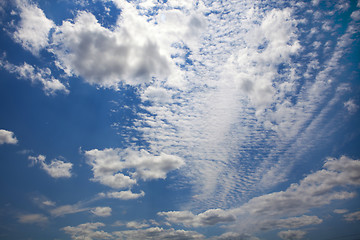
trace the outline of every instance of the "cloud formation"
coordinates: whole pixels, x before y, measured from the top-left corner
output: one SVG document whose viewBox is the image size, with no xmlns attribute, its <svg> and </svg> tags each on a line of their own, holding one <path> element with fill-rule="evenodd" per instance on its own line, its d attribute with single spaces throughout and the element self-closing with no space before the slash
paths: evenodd
<svg viewBox="0 0 360 240">
<path fill-rule="evenodd" d="M 18 220 L 20 223 L 29 224 L 37 224 L 41 225 L 45 224 L 49 221 L 48 217 L 45 216 L 41 214 L 26 214 L 18 216 Z"/>
<path fill-rule="evenodd" d="M 41 168 L 49 175 L 54 178 L 70 178 L 72 175 L 71 171 L 73 164 L 69 162 L 65 162 L 61 160 L 57 159 L 53 159 L 50 163 L 46 163 L 46 157 L 43 155 L 40 155 L 36 156 L 29 156 L 28 159 L 31 160 L 33 165 L 40 165 Z"/>
<path fill-rule="evenodd" d="M 5 144 L 17 144 L 18 142 L 17 138 L 16 138 L 14 133 L 11 131 L 6 130 L 2 129 L 0 129 L 0 145 Z"/>
<path fill-rule="evenodd" d="M 41 50 L 48 46 L 48 38 L 50 31 L 55 25 L 53 22 L 46 17 L 43 11 L 34 4 L 26 0 L 16 0 L 17 6 L 20 12 L 20 22 L 13 36 L 14 40 L 22 45 L 23 48 L 30 51 L 35 55 L 38 55 Z"/>
<path fill-rule="evenodd" d="M 4 68 L 9 72 L 17 75 L 18 78 L 28 80 L 34 85 L 39 84 L 43 87 L 42 88 L 46 95 L 54 95 L 61 92 L 68 95 L 69 91 L 65 85 L 59 80 L 53 77 L 50 69 L 48 68 L 42 69 L 35 66 L 35 67 L 25 62 L 21 65 L 15 65 L 5 60 L 0 59 L 0 67 Z"/>
<path fill-rule="evenodd" d="M 179 168 L 185 163 L 182 159 L 176 156 L 163 153 L 157 155 L 153 155 L 145 150 L 136 151 L 129 148 L 128 149 L 112 148 L 101 150 L 95 149 L 84 152 L 88 164 L 92 167 L 94 177 L 92 180 L 115 189 L 122 189 L 130 188 L 140 180 L 148 181 L 154 179 L 165 179 L 168 172 Z M 111 193 L 107 195 L 113 197 L 126 198 L 129 196 L 139 196 L 144 194 L 136 195 L 130 194 L 130 192 L 121 192 L 119 193 Z"/>
<path fill-rule="evenodd" d="M 96 239 L 112 239 L 112 235 L 108 233 L 101 230 L 97 231 L 98 228 L 105 226 L 105 224 L 99 222 L 95 222 L 93 223 L 87 223 L 81 224 L 75 227 L 68 226 L 63 228 L 62 230 L 66 233 L 70 235 L 72 239 L 76 240 L 83 239 L 89 240 Z"/>
<path fill-rule="evenodd" d="M 301 239 L 305 236 L 306 232 L 305 231 L 297 230 L 286 230 L 288 231 L 283 231 L 279 232 L 278 236 L 282 239 L 285 240 L 297 240 Z"/>
<path fill-rule="evenodd" d="M 93 214 L 100 217 L 106 217 L 111 216 L 112 209 L 109 207 L 97 207 L 91 210 L 92 215 Z"/>
</svg>

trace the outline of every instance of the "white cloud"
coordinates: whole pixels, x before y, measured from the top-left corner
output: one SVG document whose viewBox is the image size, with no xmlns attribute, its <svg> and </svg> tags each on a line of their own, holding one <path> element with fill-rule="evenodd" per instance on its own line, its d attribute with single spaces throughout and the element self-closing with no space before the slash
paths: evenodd
<svg viewBox="0 0 360 240">
<path fill-rule="evenodd" d="M 41 214 L 25 214 L 23 215 L 18 216 L 18 220 L 20 223 L 29 224 L 37 224 L 42 225 L 47 223 L 49 218 Z"/>
<path fill-rule="evenodd" d="M 352 11 L 351 17 L 353 20 L 358 21 L 360 20 L 360 10 L 358 10 L 353 12 Z"/>
<path fill-rule="evenodd" d="M 73 165 L 72 163 L 61 161 L 63 160 L 53 159 L 50 163 L 46 163 L 46 157 L 43 155 L 38 155 L 37 157 L 31 156 L 28 157 L 29 161 L 30 159 L 34 165 L 37 164 L 49 175 L 54 178 L 70 178 L 72 175 L 71 170 Z"/>
<path fill-rule="evenodd" d="M 260 240 L 259 238 L 252 236 L 248 234 L 241 234 L 233 232 L 228 232 L 221 235 L 209 239 L 214 240 Z"/>
<path fill-rule="evenodd" d="M 344 103 L 344 107 L 348 110 L 348 112 L 353 114 L 354 113 L 359 109 L 359 106 L 355 103 L 353 99 L 351 99 L 349 100 Z"/>
<path fill-rule="evenodd" d="M 11 131 L 6 130 L 2 129 L 0 129 L 0 145 L 3 144 L 17 144 L 18 142 L 17 138 L 16 138 L 14 133 Z"/>
<path fill-rule="evenodd" d="M 111 215 L 112 209 L 109 207 L 97 207 L 93 209 L 92 208 L 91 213 L 92 213 L 97 216 L 104 217 L 112 216 Z"/>
<path fill-rule="evenodd" d="M 112 235 L 108 233 L 103 231 L 104 230 L 97 231 L 98 228 L 106 226 L 105 225 L 105 224 L 98 222 L 94 222 L 96 223 L 87 223 L 81 224 L 75 227 L 69 226 L 62 228 L 63 231 L 71 236 L 72 239 L 76 240 L 85 239 L 83 240 L 103 239 L 113 239 Z"/>
<path fill-rule="evenodd" d="M 140 193 L 134 193 L 130 190 L 126 190 L 128 191 L 111 192 L 109 192 L 105 194 L 100 194 L 109 198 L 112 198 L 124 200 L 131 200 L 139 198 L 145 196 L 145 194 L 142 190 Z"/>
<path fill-rule="evenodd" d="M 169 229 L 165 229 L 157 227 L 152 227 L 152 228 L 137 230 L 118 231 L 113 233 L 115 235 L 121 238 L 124 238 L 129 240 L 144 239 L 166 239 L 181 240 L 200 239 L 204 239 L 203 235 L 193 231 L 177 230 L 171 228 Z"/>
<path fill-rule="evenodd" d="M 349 213 L 345 215 L 344 216 L 345 220 L 348 221 L 360 221 L 360 211 L 356 211 L 358 212 Z"/>
<path fill-rule="evenodd" d="M 343 156 L 338 159 L 332 158 L 328 158 L 324 165 L 324 169 L 318 171 L 308 175 L 298 184 L 295 183 L 291 184 L 289 188 L 284 191 L 272 193 L 251 199 L 251 200 L 238 209 L 240 212 L 244 211 L 257 216 L 268 216 L 295 215 L 303 213 L 307 211 L 311 208 L 318 207 L 328 204 L 333 200 L 349 199 L 355 196 L 355 194 L 350 192 L 333 190 L 337 187 L 348 185 L 360 185 L 360 161 L 351 159 L 345 156 Z"/>
<path fill-rule="evenodd" d="M 129 221 L 131 222 L 127 222 L 125 226 L 128 228 L 138 229 L 145 228 L 149 227 L 149 224 L 143 222 L 143 223 L 138 222 L 134 221 Z"/>
<path fill-rule="evenodd" d="M 103 27 L 98 22 L 93 14 L 86 12 L 79 12 L 73 23 L 70 21 L 65 21 L 62 26 L 57 27 L 53 37 L 53 48 L 50 50 L 55 54 L 58 59 L 58 64 L 69 76 L 74 75 L 81 77 L 88 83 L 104 87 L 110 87 L 117 88 L 121 82 L 135 85 L 150 81 L 152 76 L 164 77 L 169 74 L 169 59 L 159 50 L 160 46 L 149 37 L 142 36 L 143 31 L 134 36 L 131 34 L 130 30 L 122 26 L 129 26 L 126 24 L 118 23 L 118 27 L 113 31 Z M 130 25 L 132 28 L 137 26 Z"/>
<path fill-rule="evenodd" d="M 284 219 L 267 220 L 258 224 L 262 225 L 261 226 L 261 230 L 265 230 L 282 229 L 290 229 L 299 228 L 304 226 L 321 224 L 324 221 L 316 216 L 307 216 L 305 215 L 300 217 L 295 217 Z"/>
<path fill-rule="evenodd" d="M 73 205 L 63 205 L 50 210 L 50 214 L 55 217 L 60 217 L 68 214 L 72 214 L 81 212 L 88 211 L 89 209 L 82 206 L 82 204 L 75 204 Z"/>
<path fill-rule="evenodd" d="M 339 214 L 343 214 L 348 212 L 348 210 L 346 209 L 336 209 L 332 212 Z"/>
<path fill-rule="evenodd" d="M 16 4 L 20 11 L 20 17 L 21 19 L 16 31 L 12 37 L 26 49 L 32 52 L 33 54 L 38 55 L 40 50 L 48 46 L 48 37 L 50 29 L 54 27 L 54 23 L 50 20 L 46 18 L 44 12 L 35 5 L 26 0 L 16 0 Z"/>
<path fill-rule="evenodd" d="M 182 224 L 186 226 L 192 226 L 196 227 L 201 226 L 205 226 L 214 225 L 220 223 L 231 222 L 235 221 L 235 216 L 233 215 L 229 212 L 219 209 L 211 209 L 197 215 L 195 215 L 188 211 L 181 211 L 159 212 L 158 214 L 159 216 L 163 216 L 165 217 L 167 221 L 178 224 Z"/>
<path fill-rule="evenodd" d="M 42 85 L 42 88 L 46 95 L 54 95 L 58 92 L 61 92 L 65 94 L 69 94 L 69 91 L 65 85 L 60 81 L 52 76 L 51 70 L 48 68 L 42 69 L 31 65 L 25 62 L 20 66 L 12 64 L 7 61 L 0 59 L 0 67 L 2 67 L 11 73 L 16 74 L 19 78 L 29 80 L 33 84 L 38 84 Z"/>
<path fill-rule="evenodd" d="M 164 217 L 168 221 L 175 224 L 181 224 L 196 227 L 213 225 L 219 223 L 228 223 L 227 227 L 238 233 L 264 231 L 266 230 L 300 228 L 305 226 L 321 224 L 323 220 L 315 216 L 299 215 L 307 212 L 311 209 L 329 204 L 334 200 L 341 200 L 355 197 L 355 192 L 342 191 L 341 187 L 356 186 L 360 186 L 360 161 L 351 159 L 345 156 L 338 158 L 328 158 L 324 164 L 324 168 L 308 175 L 298 183 L 293 183 L 284 191 L 275 192 L 252 198 L 246 203 L 239 207 L 226 210 L 218 209 L 212 209 L 196 215 L 189 211 L 181 211 L 159 212 L 158 215 Z M 354 214 L 355 218 L 358 213 Z"/>
<path fill-rule="evenodd" d="M 305 231 L 297 230 L 288 230 L 286 231 L 282 231 L 278 233 L 278 236 L 284 240 L 297 240 L 301 239 L 305 236 L 306 232 Z"/>
<path fill-rule="evenodd" d="M 168 172 L 179 168 L 184 164 L 183 160 L 179 157 L 162 153 L 158 155 L 153 155 L 144 150 L 137 151 L 130 149 L 109 148 L 102 150 L 94 149 L 85 152 L 85 156 L 89 165 L 91 164 L 94 175 L 93 181 L 96 181 L 107 186 L 118 189 L 123 188 L 131 188 L 140 179 L 144 180 L 161 179 L 165 179 Z M 129 193 L 128 193 L 119 193 L 109 194 L 121 198 L 129 196 Z"/>
</svg>

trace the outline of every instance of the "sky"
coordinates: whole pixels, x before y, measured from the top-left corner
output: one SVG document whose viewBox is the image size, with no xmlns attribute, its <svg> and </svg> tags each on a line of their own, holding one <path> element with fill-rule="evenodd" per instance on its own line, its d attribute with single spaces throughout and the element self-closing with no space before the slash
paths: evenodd
<svg viewBox="0 0 360 240">
<path fill-rule="evenodd" d="M 360 0 L 325 1 L 219 0 L 0 0 L 0 239 L 8 240 L 113 239 L 157 239 L 260 240 L 264 239 L 295 240 L 303 239 L 332 240 L 360 239 L 360 21 Z"/>
</svg>

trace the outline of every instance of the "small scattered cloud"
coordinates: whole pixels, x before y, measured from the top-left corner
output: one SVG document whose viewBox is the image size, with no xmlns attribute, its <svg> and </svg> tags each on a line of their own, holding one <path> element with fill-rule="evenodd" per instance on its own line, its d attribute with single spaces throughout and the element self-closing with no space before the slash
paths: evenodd
<svg viewBox="0 0 360 240">
<path fill-rule="evenodd" d="M 182 224 L 186 226 L 191 226 L 195 227 L 202 226 L 207 226 L 214 225 L 220 223 L 232 222 L 235 221 L 235 217 L 232 213 L 225 211 L 221 209 L 211 209 L 197 215 L 195 215 L 189 211 L 177 211 L 163 212 L 159 212 L 158 215 L 161 216 L 165 217 L 167 221 L 177 224 Z"/>
<path fill-rule="evenodd" d="M 85 156 L 89 165 L 92 166 L 94 176 L 93 181 L 99 182 L 104 185 L 117 189 L 126 188 L 131 188 L 140 179 L 145 181 L 155 179 L 165 179 L 168 172 L 180 168 L 185 162 L 179 157 L 162 153 L 158 155 L 154 155 L 144 150 L 137 151 L 130 149 L 123 149 L 117 148 L 115 149 L 109 148 L 102 150 L 94 149 L 85 152 Z M 110 194 L 111 195 L 125 196 L 124 194 L 129 195 L 124 192 L 120 193 Z"/>
<path fill-rule="evenodd" d="M 343 214 L 348 212 L 348 210 L 346 209 L 335 209 L 333 212 L 337 214 Z"/>
<path fill-rule="evenodd" d="M 63 231 L 71 236 L 71 238 L 75 240 L 82 239 L 90 240 L 97 239 L 113 239 L 113 236 L 109 233 L 106 232 L 102 230 L 97 230 L 98 228 L 103 227 L 106 225 L 100 222 L 96 222 L 94 223 L 87 223 L 81 224 L 75 227 L 69 226 L 62 228 Z"/>
<path fill-rule="evenodd" d="M 138 229 L 150 227 L 148 226 L 150 225 L 144 222 L 130 221 L 131 222 L 127 222 L 125 226 L 128 228 Z"/>
<path fill-rule="evenodd" d="M 111 216 L 112 209 L 109 207 L 97 207 L 93 209 L 92 208 L 91 213 L 92 213 L 97 216 L 102 217 L 106 217 Z"/>
<path fill-rule="evenodd" d="M 42 214 L 26 214 L 18 216 L 18 220 L 20 223 L 29 224 L 35 224 L 42 225 L 46 224 L 49 220 L 48 217 L 47 217 Z"/>
<path fill-rule="evenodd" d="M 288 230 L 286 231 L 282 231 L 278 233 L 278 235 L 281 239 L 286 240 L 298 240 L 303 239 L 306 233 L 305 231 L 297 230 Z"/>
<path fill-rule="evenodd" d="M 40 165 L 41 168 L 49 175 L 54 178 L 70 178 L 72 175 L 71 171 L 73 164 L 68 162 L 65 162 L 61 160 L 57 159 L 53 159 L 50 163 L 46 163 L 46 157 L 43 155 L 40 155 L 36 156 L 29 156 L 28 159 L 31 160 L 33 165 Z"/>
<path fill-rule="evenodd" d="M 348 101 L 344 103 L 344 107 L 348 110 L 348 112 L 353 114 L 354 113 L 359 109 L 359 107 L 355 102 L 353 99 L 352 99 L 348 100 Z"/>
<path fill-rule="evenodd" d="M 33 84 L 38 84 L 42 85 L 42 88 L 46 95 L 55 95 L 59 92 L 66 94 L 70 93 L 65 85 L 60 81 L 52 76 L 52 71 L 48 68 L 42 69 L 35 66 L 35 67 L 25 62 L 21 65 L 17 65 L 10 63 L 6 60 L 0 59 L 0 66 L 9 72 L 17 75 L 20 79 L 24 79 L 28 80 Z"/>
<path fill-rule="evenodd" d="M 14 133 L 10 131 L 2 129 L 0 129 L 0 145 L 5 144 L 17 144 L 18 142 L 17 138 L 16 138 Z"/>
<path fill-rule="evenodd" d="M 111 192 L 106 193 L 102 193 L 99 195 L 104 197 L 111 198 L 112 198 L 124 200 L 131 200 L 140 198 L 144 196 L 145 196 L 144 190 L 139 193 L 134 193 L 130 190 L 125 190 L 127 191 Z"/>
<path fill-rule="evenodd" d="M 349 213 L 345 215 L 344 216 L 345 220 L 348 221 L 360 221 L 360 211 L 356 211 L 358 212 Z"/>
</svg>

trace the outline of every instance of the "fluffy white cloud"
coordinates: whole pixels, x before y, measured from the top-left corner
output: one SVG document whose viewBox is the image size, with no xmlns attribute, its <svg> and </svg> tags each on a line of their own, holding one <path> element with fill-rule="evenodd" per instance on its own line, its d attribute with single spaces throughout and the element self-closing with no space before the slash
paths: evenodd
<svg viewBox="0 0 360 240">
<path fill-rule="evenodd" d="M 360 221 L 360 211 L 356 211 L 358 212 L 349 213 L 345 215 L 344 216 L 345 220 L 348 221 Z"/>
<path fill-rule="evenodd" d="M 109 207 L 97 207 L 93 209 L 92 208 L 91 213 L 92 213 L 97 216 L 104 217 L 112 216 L 111 215 L 112 209 Z"/>
<path fill-rule="evenodd" d="M 297 240 L 301 239 L 305 236 L 306 232 L 305 231 L 297 230 L 289 230 L 287 231 L 282 231 L 278 233 L 278 236 L 284 240 Z"/>
<path fill-rule="evenodd" d="M 128 191 L 111 192 L 99 194 L 102 196 L 106 196 L 105 197 L 118 199 L 125 200 L 131 200 L 139 198 L 145 196 L 145 194 L 142 190 L 140 193 L 134 193 L 130 190 L 126 190 Z"/>
<path fill-rule="evenodd" d="M 38 224 L 42 225 L 48 222 L 48 217 L 45 216 L 41 214 L 26 214 L 18 216 L 18 220 L 20 223 L 29 224 Z"/>
<path fill-rule="evenodd" d="M 73 165 L 72 163 L 61 161 L 63 160 L 53 159 L 50 163 L 46 163 L 46 157 L 43 155 L 38 155 L 37 157 L 31 156 L 27 158 L 32 161 L 33 164 L 39 164 L 42 169 L 49 175 L 54 178 L 70 178 L 72 175 L 71 170 Z"/>
<path fill-rule="evenodd" d="M 157 227 L 147 228 L 149 229 L 139 230 L 135 230 L 119 231 L 112 233 L 120 238 L 124 238 L 129 240 L 144 239 L 172 239 L 177 240 L 204 239 L 203 235 L 193 231 L 177 230 L 170 228 L 172 229 L 165 229 Z"/>
<path fill-rule="evenodd" d="M 87 223 L 81 224 L 75 227 L 69 226 L 63 228 L 62 230 L 66 233 L 70 235 L 72 239 L 77 240 L 83 239 L 83 240 L 104 239 L 112 239 L 113 237 L 112 235 L 108 233 L 103 231 L 104 230 L 97 231 L 98 228 L 106 226 L 105 225 L 105 224 L 98 222 L 94 222 L 96 223 Z"/>
<path fill-rule="evenodd" d="M 158 155 L 153 155 L 144 150 L 137 151 L 130 149 L 109 148 L 109 149 L 100 150 L 96 149 L 90 150 L 85 152 L 85 156 L 87 159 L 88 164 L 92 166 L 94 177 L 92 180 L 116 189 L 125 188 L 129 188 L 135 184 L 136 184 L 138 179 L 146 180 L 159 179 L 165 179 L 168 172 L 177 169 L 183 165 L 184 161 L 179 157 L 162 153 Z M 124 192 L 120 193 L 109 194 L 120 198 L 130 196 L 129 193 Z"/>
<path fill-rule="evenodd" d="M 17 144 L 18 142 L 17 138 L 16 138 L 14 133 L 10 131 L 2 129 L 0 129 L 0 145 L 3 144 Z"/>
<path fill-rule="evenodd" d="M 159 212 L 158 214 L 159 216 L 163 216 L 165 217 L 167 221 L 178 224 L 183 224 L 187 226 L 195 226 L 193 227 L 204 226 L 215 225 L 215 224 L 235 221 L 235 216 L 233 215 L 229 212 L 219 209 L 211 209 L 197 215 L 195 215 L 188 211 L 181 211 Z"/>
<path fill-rule="evenodd" d="M 62 26 L 57 27 L 53 37 L 53 47 L 51 51 L 58 57 L 58 65 L 69 75 L 75 75 L 83 78 L 86 82 L 100 86 L 117 88 L 120 82 L 131 84 L 139 84 L 150 81 L 153 76 L 167 76 L 169 72 L 169 67 L 168 58 L 163 55 L 160 51 L 157 43 L 149 38 L 141 40 L 132 36 L 122 23 L 113 31 L 103 27 L 97 21 L 93 14 L 86 12 L 79 12 L 74 22 L 65 21 Z"/>
<path fill-rule="evenodd" d="M 65 85 L 57 79 L 53 77 L 50 68 L 41 69 L 33 66 L 25 62 L 20 66 L 12 64 L 7 61 L 0 59 L 0 67 L 2 67 L 11 73 L 16 74 L 19 78 L 29 80 L 33 84 L 38 84 L 42 85 L 42 88 L 46 95 L 54 95 L 58 92 L 61 92 L 67 94 L 70 92 Z"/>
<path fill-rule="evenodd" d="M 16 4 L 20 11 L 20 17 L 21 19 L 16 31 L 12 37 L 26 49 L 32 52 L 33 54 L 38 55 L 40 50 L 48 46 L 48 36 L 51 28 L 55 26 L 53 22 L 47 18 L 42 10 L 35 5 L 26 0 L 16 0 Z"/>
</svg>

